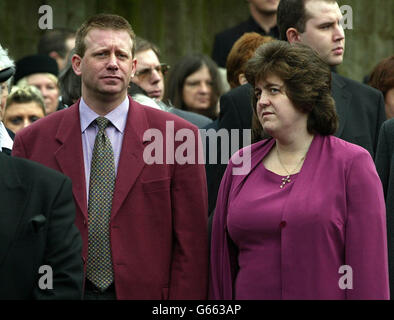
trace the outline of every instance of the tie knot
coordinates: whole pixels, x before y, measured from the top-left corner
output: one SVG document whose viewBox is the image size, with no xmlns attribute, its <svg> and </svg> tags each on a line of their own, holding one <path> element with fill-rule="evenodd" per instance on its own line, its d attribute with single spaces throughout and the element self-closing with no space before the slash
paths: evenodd
<svg viewBox="0 0 394 320">
<path fill-rule="evenodd" d="M 96 122 L 99 128 L 99 131 L 105 130 L 108 126 L 110 121 L 104 117 L 99 117 L 95 119 Z"/>
</svg>

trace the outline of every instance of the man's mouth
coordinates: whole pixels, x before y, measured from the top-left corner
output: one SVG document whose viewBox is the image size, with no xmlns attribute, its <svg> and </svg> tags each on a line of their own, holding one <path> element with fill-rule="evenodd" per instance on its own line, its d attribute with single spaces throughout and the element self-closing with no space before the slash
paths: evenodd
<svg viewBox="0 0 394 320">
<path fill-rule="evenodd" d="M 338 55 L 342 55 L 344 52 L 344 51 L 343 47 L 338 47 L 332 50 L 334 53 L 334 54 Z"/>
</svg>

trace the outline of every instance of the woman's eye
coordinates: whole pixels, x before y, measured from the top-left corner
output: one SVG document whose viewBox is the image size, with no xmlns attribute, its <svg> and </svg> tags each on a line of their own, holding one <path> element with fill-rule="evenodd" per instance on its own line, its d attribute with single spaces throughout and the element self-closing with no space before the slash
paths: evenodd
<svg viewBox="0 0 394 320">
<path fill-rule="evenodd" d="M 31 116 L 29 120 L 31 123 L 36 121 L 36 120 L 40 119 L 40 118 L 36 116 L 32 116 L 32 118 Z"/>
<path fill-rule="evenodd" d="M 19 125 L 22 121 L 22 118 L 20 117 L 14 117 L 16 118 L 12 118 L 11 117 L 10 122 L 15 125 Z"/>
</svg>

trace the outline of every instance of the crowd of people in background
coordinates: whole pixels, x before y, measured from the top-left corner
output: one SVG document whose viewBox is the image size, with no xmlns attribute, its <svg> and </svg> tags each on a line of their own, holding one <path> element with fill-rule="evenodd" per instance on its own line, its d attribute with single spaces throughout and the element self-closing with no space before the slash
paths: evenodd
<svg viewBox="0 0 394 320">
<path fill-rule="evenodd" d="M 15 61 L 8 53 L 6 43 L 0 43 L 0 155 L 1 171 L 0 195 L 7 204 L 1 211 L 4 217 L 0 230 L 0 264 L 0 299 L 79 299 L 96 300 L 119 299 L 340 299 L 388 299 L 394 295 L 394 68 L 394 54 L 380 61 L 367 77 L 367 85 L 342 76 L 334 69 L 344 61 L 345 37 L 340 9 L 336 0 L 248 0 L 250 15 L 247 20 L 214 36 L 212 57 L 200 52 L 190 52 L 170 66 L 163 59 L 159 48 L 149 40 L 136 36 L 128 21 L 117 15 L 99 14 L 86 20 L 77 30 L 57 29 L 44 31 L 35 51 Z M 166 136 L 169 121 L 176 130 L 191 130 L 194 155 L 187 163 L 172 162 L 183 142 L 175 137 L 175 150 L 164 150 L 162 162 L 146 166 L 146 132 L 153 129 L 164 134 L 163 146 L 168 146 L 170 137 Z M 238 141 L 233 136 L 208 143 L 202 155 L 200 129 L 212 129 L 216 132 L 238 130 Z M 53 265 L 54 290 L 38 288 L 39 265 Z M 247 174 L 233 175 L 240 157 L 250 153 L 251 167 Z M 347 264 L 353 271 L 352 285 L 341 287 L 339 269 Z M 231 150 L 235 142 L 238 147 L 227 163 L 220 162 L 222 150 Z M 207 155 L 216 151 L 217 163 L 193 161 Z M 246 130 L 251 131 L 251 142 L 244 138 Z M 15 261 L 24 261 L 13 271 Z"/>
</svg>

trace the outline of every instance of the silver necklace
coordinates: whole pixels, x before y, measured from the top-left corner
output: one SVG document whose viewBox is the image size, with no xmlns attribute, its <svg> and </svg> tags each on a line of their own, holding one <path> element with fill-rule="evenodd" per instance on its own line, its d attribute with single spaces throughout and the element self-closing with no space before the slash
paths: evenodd
<svg viewBox="0 0 394 320">
<path fill-rule="evenodd" d="M 287 172 L 287 176 L 283 178 L 282 177 L 282 182 L 280 186 L 280 188 L 282 188 L 284 187 L 286 183 L 290 183 L 291 181 L 290 176 L 293 175 L 296 170 L 303 160 L 305 159 L 306 155 L 306 154 L 303 156 L 291 172 L 289 172 L 283 164 L 280 158 L 278 148 L 275 150 L 277 151 L 277 155 L 279 162 L 283 169 Z"/>
</svg>

